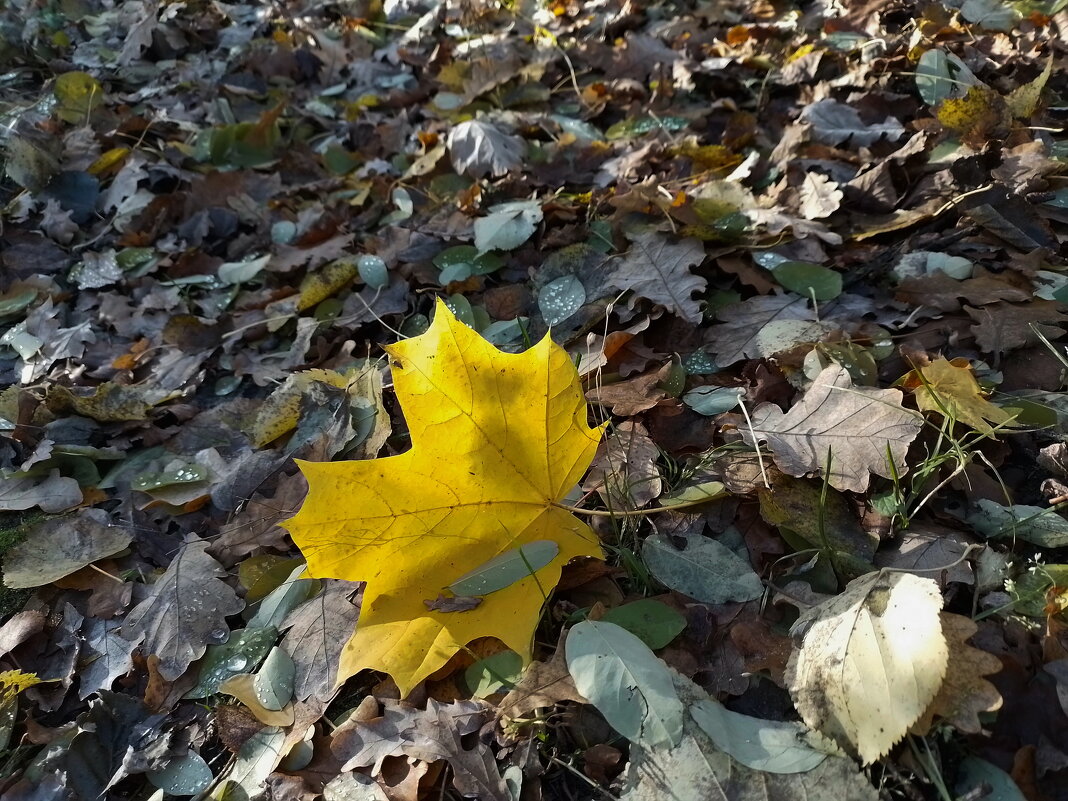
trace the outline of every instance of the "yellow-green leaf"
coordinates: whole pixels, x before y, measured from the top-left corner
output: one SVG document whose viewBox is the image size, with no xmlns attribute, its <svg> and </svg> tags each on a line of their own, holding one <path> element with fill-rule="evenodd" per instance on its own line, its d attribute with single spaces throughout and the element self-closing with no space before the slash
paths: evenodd
<svg viewBox="0 0 1068 801">
<path fill-rule="evenodd" d="M 1014 426 L 1015 414 L 991 403 L 985 399 L 967 361 L 963 359 L 937 359 L 906 377 L 904 384 L 912 389 L 919 408 L 924 411 L 941 413 L 984 434 L 994 434 L 994 429 L 991 424 L 1002 426 Z"/>
<path fill-rule="evenodd" d="M 1008 108 L 1013 117 L 1027 120 L 1034 114 L 1044 88 L 1052 73 L 1053 61 L 1053 55 L 1051 51 L 1044 71 L 1035 79 L 1014 89 L 1006 98 Z"/>
<path fill-rule="evenodd" d="M 603 556 L 596 536 L 588 526 L 557 505 L 584 474 L 593 458 L 602 429 L 588 426 L 586 405 L 576 370 L 565 351 L 547 337 L 523 354 L 502 353 L 461 322 L 439 301 L 433 323 L 426 333 L 386 348 L 393 361 L 393 383 L 410 429 L 412 449 L 402 454 L 374 460 L 327 463 L 299 463 L 309 483 L 309 493 L 299 513 L 284 524 L 307 559 L 310 576 L 367 581 L 357 631 L 341 656 L 339 682 L 365 668 L 389 672 L 404 695 L 474 639 L 493 636 L 530 662 L 532 637 L 546 595 L 558 581 L 562 565 L 576 556 Z M 423 604 L 472 569 L 506 552 L 539 540 L 554 541 L 560 554 L 534 573 L 486 596 L 476 608 L 462 612 L 438 611 Z"/>
<path fill-rule="evenodd" d="M 103 101 L 103 89 L 94 77 L 85 72 L 73 71 L 58 76 L 54 86 L 54 93 L 59 103 L 57 113 L 60 118 L 73 124 L 84 123 L 93 110 Z"/>
</svg>

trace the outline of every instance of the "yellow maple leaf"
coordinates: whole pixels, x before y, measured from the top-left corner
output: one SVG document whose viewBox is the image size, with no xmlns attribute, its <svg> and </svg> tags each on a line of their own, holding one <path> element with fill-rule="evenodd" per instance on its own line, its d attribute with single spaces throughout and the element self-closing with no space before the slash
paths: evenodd
<svg viewBox="0 0 1068 801">
<path fill-rule="evenodd" d="M 947 415 L 983 434 L 994 434 L 994 429 L 991 424 L 1013 427 L 1016 414 L 986 401 L 966 359 L 947 360 L 940 358 L 906 376 L 902 383 L 913 391 L 919 409 Z"/>
<path fill-rule="evenodd" d="M 358 628 L 342 654 L 338 682 L 368 667 L 391 674 L 403 696 L 466 645 L 480 637 L 496 637 L 529 662 L 532 636 L 546 595 L 557 583 L 562 565 L 576 556 L 603 556 L 593 530 L 558 504 L 591 464 L 602 429 L 588 426 L 586 405 L 577 373 L 566 352 L 547 337 L 523 354 L 502 353 L 461 322 L 439 301 L 434 321 L 426 333 L 385 348 L 392 360 L 394 387 L 410 429 L 412 449 L 400 455 L 364 461 L 299 464 L 309 483 L 309 493 L 299 513 L 284 524 L 306 557 L 310 575 L 366 582 Z M 508 586 L 483 596 L 474 609 L 443 612 L 438 596 L 472 569 L 519 547 L 545 539 L 558 545 L 558 553 L 548 564 Z"/>
</svg>

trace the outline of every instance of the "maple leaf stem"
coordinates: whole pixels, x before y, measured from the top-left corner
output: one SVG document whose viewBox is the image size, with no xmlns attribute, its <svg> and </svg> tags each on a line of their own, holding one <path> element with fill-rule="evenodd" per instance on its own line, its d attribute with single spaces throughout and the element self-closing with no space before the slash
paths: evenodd
<svg viewBox="0 0 1068 801">
<path fill-rule="evenodd" d="M 666 507 L 662 506 L 654 508 L 627 510 L 598 510 L 581 508 L 559 503 L 552 503 L 555 507 L 565 510 L 574 514 L 590 516 L 616 518 L 641 517 L 649 516 L 663 512 L 696 506 L 715 499 L 705 497 L 678 503 Z"/>
</svg>

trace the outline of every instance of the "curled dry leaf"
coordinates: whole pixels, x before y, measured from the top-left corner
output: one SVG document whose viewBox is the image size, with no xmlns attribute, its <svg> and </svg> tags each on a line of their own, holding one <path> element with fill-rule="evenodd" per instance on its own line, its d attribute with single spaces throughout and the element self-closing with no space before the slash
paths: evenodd
<svg viewBox="0 0 1068 801">
<path fill-rule="evenodd" d="M 620 509 L 641 508 L 659 496 L 662 488 L 661 476 L 656 461 L 659 456 L 659 450 L 650 438 L 647 431 L 639 422 L 627 421 L 617 426 L 610 437 L 600 445 L 589 474 L 582 487 L 585 492 L 598 491 L 610 508 Z"/>
</svg>

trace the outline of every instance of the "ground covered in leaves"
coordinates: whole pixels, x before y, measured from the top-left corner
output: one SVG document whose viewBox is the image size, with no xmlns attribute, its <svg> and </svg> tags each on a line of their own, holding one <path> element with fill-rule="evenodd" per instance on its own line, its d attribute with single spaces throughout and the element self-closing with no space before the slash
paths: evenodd
<svg viewBox="0 0 1068 801">
<path fill-rule="evenodd" d="M 1068 15 L 1064 0 L 815 3 L 595 2 L 162 3 L 145 0 L 11 0 L 0 11 L 0 535 L 4 586 L 0 600 L 0 776 L 5 800 L 271 797 L 275 799 L 803 798 L 1068 799 L 1068 431 L 1064 329 L 1068 316 Z M 296 463 L 396 458 L 435 430 L 433 401 L 406 420 L 399 369 L 440 326 L 453 317 L 508 354 L 525 351 L 549 333 L 541 395 L 590 401 L 583 437 L 607 423 L 589 469 L 582 445 L 545 496 L 557 524 L 597 540 L 564 552 L 544 534 L 502 556 L 484 539 L 439 553 L 432 523 L 387 558 L 348 560 L 344 526 L 328 554 L 302 554 L 281 524 L 299 510 L 309 488 Z M 532 651 L 506 626 L 401 671 L 389 660 L 420 642 L 354 639 L 365 588 L 419 560 L 440 562 L 442 595 L 401 599 L 426 619 L 458 620 L 525 592 L 514 576 L 494 586 L 485 576 L 520 561 L 538 589 Z M 470 490 L 450 480 L 448 428 L 418 482 L 368 485 L 391 510 L 446 484 L 462 506 Z M 554 406 L 497 386 L 496 403 L 513 437 L 552 429 Z M 312 492 L 359 530 L 373 500 Z M 477 407 L 489 380 L 472 361 L 447 381 Z"/>
</svg>

